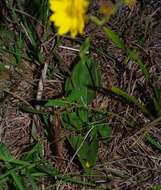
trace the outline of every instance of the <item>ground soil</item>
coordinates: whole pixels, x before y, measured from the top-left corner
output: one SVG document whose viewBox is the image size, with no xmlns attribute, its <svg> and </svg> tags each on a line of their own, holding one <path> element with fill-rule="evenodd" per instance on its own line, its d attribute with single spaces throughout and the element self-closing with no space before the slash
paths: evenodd
<svg viewBox="0 0 161 190">
<path fill-rule="evenodd" d="M 93 104 L 97 108 L 101 108 L 107 110 L 112 113 L 119 113 L 119 118 L 115 115 L 108 115 L 107 120 L 110 125 L 112 130 L 111 139 L 108 146 L 100 142 L 99 154 L 97 163 L 94 169 L 95 173 L 99 174 L 97 178 L 93 178 L 94 181 L 100 181 L 100 185 L 96 189 L 116 189 L 120 190 L 151 189 L 153 185 L 161 183 L 161 164 L 160 166 L 161 156 L 160 151 L 148 144 L 144 139 L 144 133 L 140 130 L 151 124 L 149 131 L 152 134 L 159 140 L 161 139 L 161 130 L 160 122 L 153 123 L 141 113 L 141 111 L 130 105 L 120 99 L 116 99 L 103 93 L 98 92 Z M 33 101 L 36 97 L 38 89 L 38 85 L 41 78 L 41 68 L 37 64 L 32 66 L 26 59 L 16 69 L 12 69 L 7 73 L 1 73 L 0 82 L 0 141 L 5 144 L 14 155 L 18 158 L 31 146 L 31 127 L 36 126 L 38 136 L 45 138 L 46 146 L 45 144 L 46 157 L 51 160 L 51 154 L 50 145 L 57 141 L 58 137 L 66 136 L 67 134 L 57 124 L 59 117 L 53 124 L 51 121 L 51 128 L 52 140 L 48 141 L 45 137 L 43 131 L 44 124 L 39 116 L 34 114 L 25 112 L 23 108 L 34 105 Z M 139 3 L 133 8 L 122 7 L 116 14 L 110 18 L 108 25 L 119 34 L 122 39 L 132 48 L 136 48 L 140 51 L 140 55 L 159 89 L 161 89 L 161 1 L 146 0 Z M 100 29 L 95 27 L 94 24 L 88 24 L 86 30 L 86 34 L 92 36 L 93 46 L 105 54 L 101 54 L 92 49 L 93 56 L 100 66 L 102 74 L 102 87 L 107 90 L 112 86 L 116 86 L 148 103 L 150 92 L 149 88 L 137 65 L 131 61 L 125 63 L 126 56 L 125 52 L 115 47 Z M 65 66 L 63 64 L 57 65 L 54 56 L 49 60 L 49 67 L 56 70 L 50 79 L 46 78 L 41 98 L 44 99 L 59 97 L 63 96 L 63 88 L 66 76 L 71 69 L 71 65 L 74 59 L 78 56 L 78 52 L 57 47 L 57 51 L 60 56 L 64 60 Z M 71 157 L 68 151 L 68 146 L 62 141 L 56 144 L 57 148 L 57 156 L 66 161 L 64 162 L 55 162 L 58 168 L 63 171 Z M 63 39 L 62 45 L 76 49 L 80 48 L 78 43 L 67 37 Z M 92 190 L 91 188 L 78 186 L 66 185 L 60 189 L 87 189 Z M 80 169 L 75 162 L 70 167 L 71 172 L 79 173 Z M 55 108 L 55 110 L 42 110 L 47 111 L 59 112 L 60 110 Z M 97 0 L 92 10 L 97 10 Z M 3 90 L 6 84 L 9 90 Z M 130 127 L 128 123 L 131 123 L 133 127 Z M 6 57 L 1 59 L 8 59 L 7 55 Z"/>
</svg>

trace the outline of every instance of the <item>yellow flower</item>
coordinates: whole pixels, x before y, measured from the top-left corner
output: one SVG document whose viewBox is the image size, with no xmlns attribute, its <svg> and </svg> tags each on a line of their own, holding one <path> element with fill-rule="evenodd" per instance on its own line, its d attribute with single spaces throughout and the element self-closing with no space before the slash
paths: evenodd
<svg viewBox="0 0 161 190">
<path fill-rule="evenodd" d="M 116 12 L 116 8 L 114 4 L 110 1 L 105 0 L 107 1 L 102 0 L 98 2 L 100 2 L 100 12 L 107 16 L 111 16 L 112 15 Z"/>
<path fill-rule="evenodd" d="M 91 167 L 90 163 L 87 161 L 85 164 L 85 166 L 87 169 Z"/>
<path fill-rule="evenodd" d="M 85 27 L 86 13 L 89 3 L 89 1 L 87 0 L 49 0 L 49 5 L 52 12 L 53 10 L 53 13 L 50 18 L 50 21 L 54 22 L 55 26 L 58 27 L 58 33 L 59 35 L 63 35 L 69 32 L 70 32 L 70 34 L 73 38 L 78 34 L 83 34 L 84 28 Z"/>
</svg>

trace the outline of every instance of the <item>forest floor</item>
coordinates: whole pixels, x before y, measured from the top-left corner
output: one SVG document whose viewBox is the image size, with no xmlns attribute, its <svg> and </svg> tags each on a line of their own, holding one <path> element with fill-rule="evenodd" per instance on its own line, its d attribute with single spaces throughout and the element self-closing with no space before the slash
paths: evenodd
<svg viewBox="0 0 161 190">
<path fill-rule="evenodd" d="M 138 64 L 127 58 L 127 54 L 124 50 L 117 47 L 106 37 L 103 31 L 92 23 L 88 23 L 84 36 L 71 39 L 68 35 L 62 38 L 56 35 L 56 32 L 48 21 L 49 10 L 43 9 L 43 5 L 37 10 L 37 1 L 22 3 L 14 1 L 0 1 L 0 6 L 1 10 L 0 17 L 0 142 L 5 145 L 16 159 L 23 160 L 23 156 L 28 154 L 36 144 L 43 144 L 43 158 L 48 161 L 61 172 L 70 176 L 76 176 L 83 181 L 82 184 L 64 182 L 60 183 L 59 178 L 53 179 L 49 174 L 46 178 L 39 181 L 42 189 L 79 189 L 100 190 L 104 189 L 119 190 L 140 190 L 161 189 L 161 117 L 159 111 L 155 109 L 151 87 L 143 75 Z M 62 123 L 60 117 L 62 108 L 58 107 L 45 107 L 43 103 L 50 99 L 60 98 L 65 96 L 64 85 L 68 76 L 70 76 L 73 65 L 79 56 L 79 47 L 87 36 L 91 36 L 91 54 L 99 66 L 101 73 L 101 85 L 102 91 L 96 90 L 97 95 L 92 104 L 94 109 L 106 110 L 106 121 L 111 130 L 111 133 L 107 144 L 99 140 L 99 149 L 96 163 L 93 169 L 93 175 L 87 176 L 83 175 L 83 170 L 78 160 L 72 161 L 73 151 L 66 141 L 66 137 L 76 134 L 65 130 L 61 127 Z M 152 84 L 157 87 L 158 95 L 161 89 L 161 1 L 156 1 L 151 0 L 139 2 L 131 9 L 125 6 L 119 9 L 116 14 L 111 17 L 107 25 L 120 36 L 129 47 L 138 51 L 139 55 L 146 66 L 150 74 Z M 128 95 L 137 97 L 138 101 L 143 101 L 147 109 L 151 113 L 151 117 L 146 116 L 137 106 L 121 97 L 105 93 L 114 86 L 117 87 L 128 93 Z M 91 8 L 91 12 L 97 13 L 98 9 L 97 1 L 93 1 Z M 2 166 L 1 174 L 7 170 L 2 158 L 1 168 Z M 85 186 L 84 182 L 95 184 L 94 188 L 89 185 Z M 27 189 L 34 189 L 30 184 Z M 47 1 L 43 1 L 45 6 Z M 10 180 L 8 184 L 13 184 Z M 8 189 L 13 189 L 8 185 Z"/>
</svg>

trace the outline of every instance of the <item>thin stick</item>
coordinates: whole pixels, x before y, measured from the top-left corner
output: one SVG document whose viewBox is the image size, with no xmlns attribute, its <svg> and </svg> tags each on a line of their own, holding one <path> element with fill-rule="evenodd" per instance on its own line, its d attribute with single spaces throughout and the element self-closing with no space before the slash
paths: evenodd
<svg viewBox="0 0 161 190">
<path fill-rule="evenodd" d="M 86 134 L 83 140 L 78 148 L 71 159 L 70 160 L 63 174 L 65 175 L 67 172 L 73 161 L 82 147 L 84 143 L 88 136 L 94 128 L 96 126 L 91 127 L 91 128 Z M 59 190 L 62 180 L 61 181 L 60 180 L 56 189 L 57 190 Z"/>
</svg>

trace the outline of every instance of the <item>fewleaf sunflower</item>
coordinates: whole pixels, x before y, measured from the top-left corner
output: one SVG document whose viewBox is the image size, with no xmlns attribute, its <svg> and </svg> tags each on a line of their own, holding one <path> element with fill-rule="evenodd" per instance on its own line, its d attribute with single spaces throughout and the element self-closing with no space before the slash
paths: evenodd
<svg viewBox="0 0 161 190">
<path fill-rule="evenodd" d="M 50 18 L 50 21 L 54 22 L 55 25 L 58 29 L 58 33 L 59 35 L 63 35 L 69 32 L 70 32 L 70 34 L 73 38 L 78 34 L 83 34 L 84 28 L 85 27 L 86 13 L 89 3 L 89 1 L 87 0 L 49 0 L 49 4 L 50 8 L 53 13 Z"/>
</svg>

